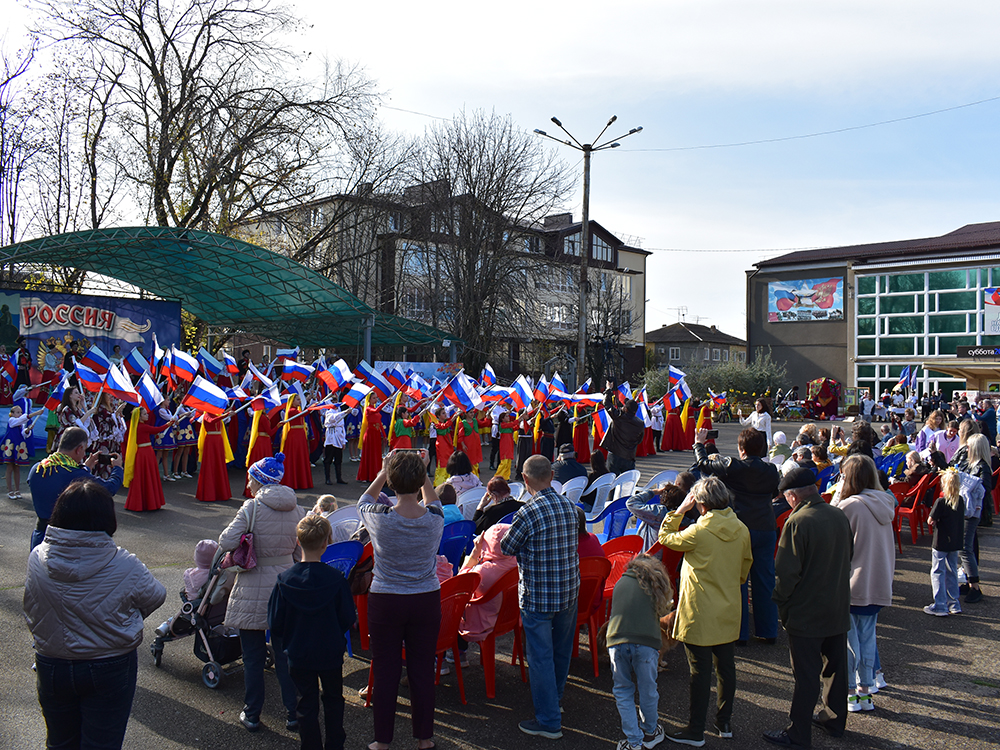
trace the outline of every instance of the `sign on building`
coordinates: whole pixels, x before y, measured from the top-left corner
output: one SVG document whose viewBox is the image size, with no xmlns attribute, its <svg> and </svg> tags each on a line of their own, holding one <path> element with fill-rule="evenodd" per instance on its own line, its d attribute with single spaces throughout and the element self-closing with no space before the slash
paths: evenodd
<svg viewBox="0 0 1000 750">
<path fill-rule="evenodd" d="M 776 281 L 768 283 L 768 322 L 810 322 L 843 319 L 843 277 L 830 279 L 812 279 L 788 281 Z"/>
</svg>

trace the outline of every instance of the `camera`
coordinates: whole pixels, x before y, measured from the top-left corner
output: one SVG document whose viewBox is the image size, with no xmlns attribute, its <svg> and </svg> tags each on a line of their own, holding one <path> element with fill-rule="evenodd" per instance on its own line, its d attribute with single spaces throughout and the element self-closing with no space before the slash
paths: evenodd
<svg viewBox="0 0 1000 750">
<path fill-rule="evenodd" d="M 719 429 L 710 429 L 706 431 L 706 439 L 714 440 L 718 438 L 719 434 Z"/>
</svg>

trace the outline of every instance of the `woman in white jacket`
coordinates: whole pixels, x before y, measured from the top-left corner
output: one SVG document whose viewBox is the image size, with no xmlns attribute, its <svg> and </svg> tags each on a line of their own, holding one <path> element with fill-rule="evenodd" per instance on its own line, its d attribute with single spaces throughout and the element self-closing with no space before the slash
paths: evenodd
<svg viewBox="0 0 1000 750">
<path fill-rule="evenodd" d="M 771 425 L 771 416 L 767 402 L 763 399 L 757 399 L 755 403 L 755 411 L 751 413 L 748 417 L 744 418 L 742 410 L 739 411 L 740 425 L 749 426 L 765 434 L 768 447 L 772 446 Z"/>
<path fill-rule="evenodd" d="M 117 528 L 113 496 L 98 483 L 86 480 L 72 484 L 56 499 L 43 542 L 30 552 L 23 607 L 34 640 L 38 698 L 47 725 L 47 747 L 122 747 L 136 686 L 137 650 L 143 638 L 143 620 L 165 602 L 166 589 L 135 556 L 114 544 L 112 537 Z"/>
</svg>

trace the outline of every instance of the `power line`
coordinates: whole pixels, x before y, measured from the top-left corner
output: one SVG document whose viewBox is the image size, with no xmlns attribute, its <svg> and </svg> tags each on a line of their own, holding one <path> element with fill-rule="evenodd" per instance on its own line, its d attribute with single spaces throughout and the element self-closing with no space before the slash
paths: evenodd
<svg viewBox="0 0 1000 750">
<path fill-rule="evenodd" d="M 693 253 L 757 253 L 761 254 L 772 253 L 781 253 L 781 254 L 807 250 L 820 249 L 817 247 L 799 247 L 797 248 L 755 248 L 747 249 L 702 249 L 680 248 L 642 248 L 651 252 Z"/>
</svg>

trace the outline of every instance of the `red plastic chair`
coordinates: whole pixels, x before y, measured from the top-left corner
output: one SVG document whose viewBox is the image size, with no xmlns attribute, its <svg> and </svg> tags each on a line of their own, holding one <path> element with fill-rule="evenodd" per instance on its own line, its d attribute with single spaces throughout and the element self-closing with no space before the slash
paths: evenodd
<svg viewBox="0 0 1000 750">
<path fill-rule="evenodd" d="M 906 519 L 910 527 L 912 544 L 916 545 L 918 531 L 924 536 L 926 525 L 927 510 L 922 501 L 928 491 L 937 486 L 941 476 L 928 474 L 921 478 L 915 486 L 904 496 L 903 500 L 912 500 L 910 507 L 898 507 L 898 513 L 901 527 L 902 520 Z"/>
<path fill-rule="evenodd" d="M 897 505 L 895 509 L 894 516 L 892 524 L 894 533 L 897 541 L 898 552 L 902 554 L 901 535 L 901 524 L 899 512 L 901 506 Z"/>
<path fill-rule="evenodd" d="M 370 642 L 368 626 L 368 617 L 367 610 L 368 598 L 367 594 L 357 595 L 354 598 L 358 616 L 358 624 L 360 640 L 360 645 L 363 650 L 368 650 L 370 647 Z M 358 562 L 362 562 L 373 556 L 373 547 L 370 541 L 365 545 L 361 556 Z"/>
<path fill-rule="evenodd" d="M 605 584 L 603 595 L 603 605 L 601 609 L 601 625 L 606 620 L 609 614 L 610 603 L 614 587 L 620 579 L 630 561 L 642 551 L 643 539 L 636 535 L 627 535 L 611 539 L 602 546 L 606 556 L 612 563 L 611 571 Z"/>
<path fill-rule="evenodd" d="M 666 569 L 671 581 L 674 591 L 674 595 L 673 599 L 675 606 L 679 597 L 679 585 L 681 564 L 683 560 L 684 552 L 666 549 L 658 541 L 646 551 L 646 554 L 654 556 L 660 555 L 662 563 Z"/>
<path fill-rule="evenodd" d="M 580 584 L 578 598 L 578 613 L 576 626 L 573 657 L 578 656 L 580 629 L 584 624 L 588 624 L 589 640 L 595 678 L 599 676 L 597 642 L 597 634 L 602 622 L 602 607 L 593 608 L 593 603 L 598 592 L 603 590 L 612 568 L 612 562 L 604 557 L 584 557 L 580 561 Z"/>
<path fill-rule="evenodd" d="M 776 524 L 777 538 L 775 550 L 775 556 L 777 552 L 784 526 L 788 518 L 791 515 L 792 509 L 784 512 L 776 518 Z M 829 500 L 825 501 L 829 503 Z"/>
<path fill-rule="evenodd" d="M 478 587 L 481 578 L 479 574 L 474 572 L 466 572 L 448 579 L 441 584 L 441 621 L 436 648 L 437 660 L 435 685 L 439 684 L 441 667 L 445 653 L 451 649 L 455 662 L 456 675 L 462 704 L 467 704 L 465 695 L 458 641 L 458 629 L 464 610 Z M 369 670 L 367 707 L 371 700 L 373 685 L 373 660 Z M 402 655 L 405 660 L 405 647 Z"/>
<path fill-rule="evenodd" d="M 998 470 L 992 474 L 993 482 L 992 496 L 993 498 L 995 515 L 1000 515 L 1000 467 Z"/>
<path fill-rule="evenodd" d="M 479 645 L 485 681 L 487 699 L 495 699 L 495 668 L 496 638 L 510 632 L 514 631 L 514 647 L 512 652 L 511 665 L 519 663 L 522 682 L 527 682 L 521 633 L 518 593 L 519 569 L 513 568 L 496 581 L 488 591 L 469 600 L 470 605 L 487 603 L 498 596 L 502 597 L 500 608 L 492 631 Z"/>
</svg>

